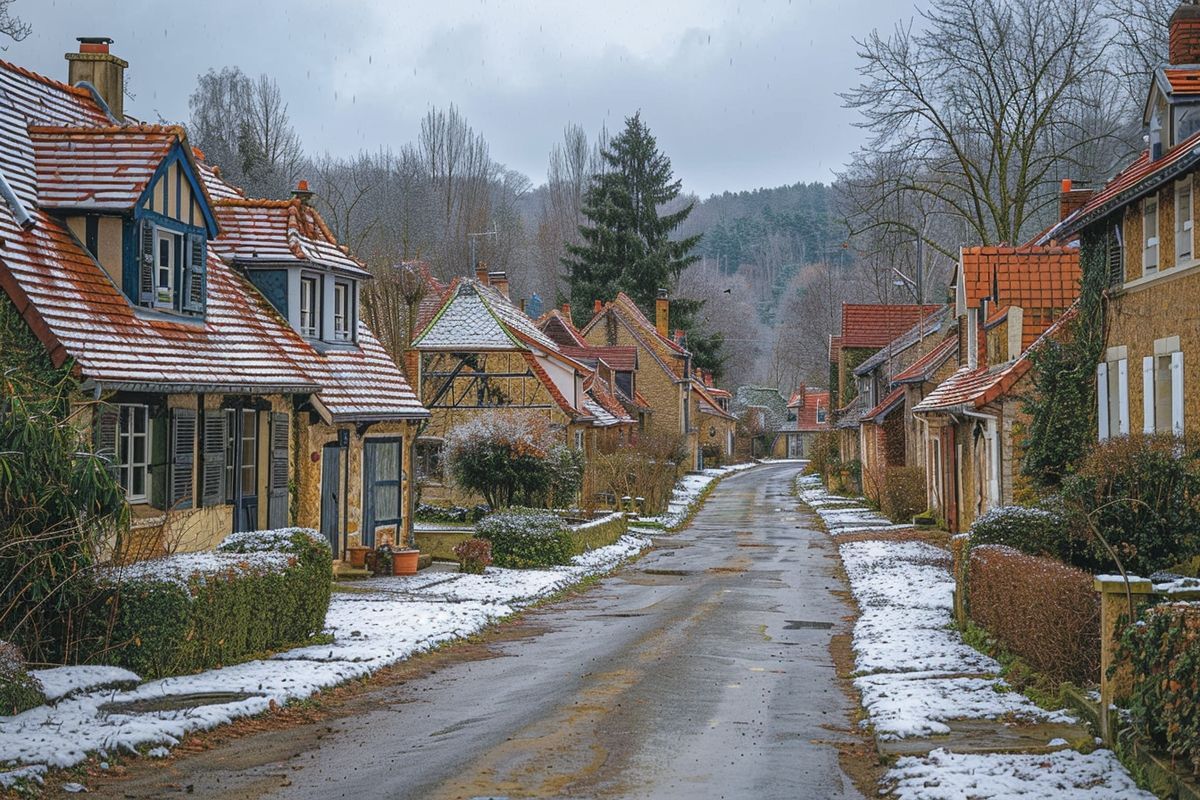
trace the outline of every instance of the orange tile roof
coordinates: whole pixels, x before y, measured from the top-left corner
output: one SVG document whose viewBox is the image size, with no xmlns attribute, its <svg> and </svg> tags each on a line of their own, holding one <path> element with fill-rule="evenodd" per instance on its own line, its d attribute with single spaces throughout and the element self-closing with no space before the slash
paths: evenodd
<svg viewBox="0 0 1200 800">
<path fill-rule="evenodd" d="M 1079 295 L 1081 272 L 1078 247 L 1021 247 L 990 246 L 967 248 L 962 251 L 960 265 L 963 290 L 968 308 L 979 308 L 986 297 L 997 306 L 1004 307 L 1015 305 L 1025 309 L 1054 309 L 1060 312 L 1070 306 Z"/>
<path fill-rule="evenodd" d="M 1186 68 L 1175 68 L 1169 67 L 1163 69 L 1163 74 L 1170 86 L 1172 94 L 1181 95 L 1200 94 L 1200 70 L 1194 67 Z"/>
<path fill-rule="evenodd" d="M 180 126 L 143 125 L 119 127 L 109 126 L 85 128 L 56 125 L 30 125 L 28 129 L 37 177 L 39 206 L 45 208 L 129 212 L 147 188 L 159 165 L 174 146 L 186 138 Z"/>
<path fill-rule="evenodd" d="M 237 264 L 244 266 L 308 263 L 363 278 L 371 277 L 362 264 L 341 247 L 318 212 L 298 199 L 284 200 L 269 200 L 239 198 L 216 200 L 213 205 L 222 231 L 221 239 L 223 252 Z"/>
<path fill-rule="evenodd" d="M 601 359 L 613 370 L 622 372 L 633 371 L 637 369 L 637 348 L 632 346 L 562 346 L 561 351 L 572 358 L 588 360 Z"/>
<path fill-rule="evenodd" d="M 538 327 L 560 345 L 564 347 L 587 347 L 588 343 L 570 319 L 558 309 L 551 309 L 545 313 L 537 321 Z"/>
<path fill-rule="evenodd" d="M 842 303 L 841 335 L 838 339 L 838 348 L 881 348 L 920 322 L 922 318 L 937 312 L 941 307 L 937 305 L 891 304 L 860 304 Z"/>
<path fill-rule="evenodd" d="M 830 429 L 830 393 L 826 391 L 814 391 L 806 388 L 803 399 L 803 404 L 797 407 L 796 429 L 801 432 L 816 432 Z M 817 413 L 820 408 L 825 408 L 826 417 L 824 422 L 817 422 Z"/>
<path fill-rule="evenodd" d="M 875 407 L 868 411 L 863 415 L 863 419 L 872 421 L 876 423 L 882 422 L 890 413 L 903 404 L 905 388 L 901 386 L 894 389 L 879 402 Z"/>
</svg>

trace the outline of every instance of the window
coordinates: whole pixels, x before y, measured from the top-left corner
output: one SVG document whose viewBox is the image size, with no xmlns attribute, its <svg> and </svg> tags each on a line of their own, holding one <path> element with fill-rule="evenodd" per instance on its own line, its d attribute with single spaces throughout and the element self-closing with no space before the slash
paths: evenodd
<svg viewBox="0 0 1200 800">
<path fill-rule="evenodd" d="M 99 257 L 99 216 L 92 214 L 85 216 L 85 247 L 94 259 Z"/>
<path fill-rule="evenodd" d="M 349 341 L 351 337 L 352 324 L 351 292 L 348 284 L 337 281 L 334 285 L 333 320 L 333 340 L 338 341 Z"/>
<path fill-rule="evenodd" d="M 443 478 L 442 465 L 443 442 L 439 440 L 418 440 L 415 444 L 415 466 L 418 479 L 436 482 L 441 482 Z"/>
<path fill-rule="evenodd" d="M 1148 433 L 1171 433 L 1182 436 L 1184 423 L 1183 416 L 1183 355 L 1181 351 L 1165 352 L 1160 342 L 1155 356 L 1146 356 L 1143 360 L 1143 432 Z"/>
<path fill-rule="evenodd" d="M 149 409 L 144 405 L 120 405 L 120 416 L 118 442 L 118 479 L 129 501 L 133 503 L 147 502 L 149 494 L 150 438 Z"/>
<path fill-rule="evenodd" d="M 615 385 L 618 392 L 627 399 L 632 400 L 634 396 L 634 375 L 632 371 L 619 371 L 615 373 Z"/>
<path fill-rule="evenodd" d="M 816 421 L 819 425 L 825 423 L 826 419 L 826 407 L 818 405 L 816 409 Z"/>
<path fill-rule="evenodd" d="M 1143 265 L 1145 274 L 1151 274 L 1157 271 L 1158 265 L 1158 199 L 1152 197 L 1145 200 L 1143 206 L 1143 238 L 1144 242 Z"/>
<path fill-rule="evenodd" d="M 1175 224 L 1175 240 L 1176 264 L 1180 265 L 1191 261 L 1193 256 L 1193 209 L 1191 181 L 1190 176 L 1179 182 L 1176 193 Z"/>
<path fill-rule="evenodd" d="M 315 338 L 320 336 L 319 315 L 319 282 L 317 277 L 302 277 L 300 283 L 300 331 L 303 336 Z"/>
<path fill-rule="evenodd" d="M 1127 359 L 1121 358 L 1100 363 L 1097 368 L 1097 390 L 1099 439 L 1103 441 L 1113 437 L 1129 435 Z"/>
<path fill-rule="evenodd" d="M 584 433 L 581 429 L 574 432 L 574 448 L 579 451 L 584 450 Z"/>
<path fill-rule="evenodd" d="M 170 307 L 174 305 L 174 284 L 176 241 L 179 237 L 167 231 L 159 231 L 156 238 L 155 273 L 154 284 L 156 305 Z"/>
<path fill-rule="evenodd" d="M 1200 104 L 1190 104 L 1175 107 L 1174 141 L 1178 144 L 1200 130 Z"/>
</svg>

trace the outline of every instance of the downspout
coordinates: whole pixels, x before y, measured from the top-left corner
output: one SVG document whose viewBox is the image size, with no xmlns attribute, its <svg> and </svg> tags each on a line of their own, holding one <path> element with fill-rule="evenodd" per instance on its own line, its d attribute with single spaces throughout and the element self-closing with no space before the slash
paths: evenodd
<svg viewBox="0 0 1200 800">
<path fill-rule="evenodd" d="M 36 224 L 33 218 L 12 189 L 3 172 L 0 170 L 0 193 L 9 207 L 18 225 L 24 230 L 28 230 Z"/>
</svg>

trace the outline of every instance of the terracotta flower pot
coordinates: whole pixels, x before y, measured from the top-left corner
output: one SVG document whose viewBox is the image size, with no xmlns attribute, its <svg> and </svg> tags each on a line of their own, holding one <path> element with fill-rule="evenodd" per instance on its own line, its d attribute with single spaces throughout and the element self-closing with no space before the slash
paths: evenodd
<svg viewBox="0 0 1200 800">
<path fill-rule="evenodd" d="M 404 550 L 393 551 L 392 556 L 392 574 L 397 576 L 404 575 L 414 575 L 418 572 L 418 567 L 420 551 L 416 549 Z"/>
<path fill-rule="evenodd" d="M 347 548 L 350 563 L 352 567 L 359 568 L 365 567 L 366 563 L 366 554 L 373 549 L 365 546 L 352 546 Z"/>
</svg>

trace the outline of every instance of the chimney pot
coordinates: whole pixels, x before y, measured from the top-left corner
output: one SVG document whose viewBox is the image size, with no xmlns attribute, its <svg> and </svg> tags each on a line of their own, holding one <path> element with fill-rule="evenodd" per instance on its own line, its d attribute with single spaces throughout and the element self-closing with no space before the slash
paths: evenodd
<svg viewBox="0 0 1200 800">
<path fill-rule="evenodd" d="M 507 298 L 509 294 L 509 282 L 505 271 L 494 271 L 488 273 L 488 283 L 493 286 Z"/>
<path fill-rule="evenodd" d="M 561 306 L 561 314 L 569 319 L 571 318 L 571 307 L 570 303 L 563 303 Z"/>
<path fill-rule="evenodd" d="M 67 52 L 64 57 L 68 60 L 68 83 L 73 86 L 83 83 L 89 84 L 104 102 L 112 116 L 119 122 L 124 122 L 123 104 L 124 94 L 124 73 L 129 63 L 110 53 L 111 38 L 100 36 L 77 37 L 79 52 Z"/>
<path fill-rule="evenodd" d="M 307 180 L 299 180 L 296 187 L 292 192 L 293 198 L 299 200 L 302 205 L 309 205 L 312 197 L 314 193 L 309 190 L 309 186 Z"/>
</svg>

